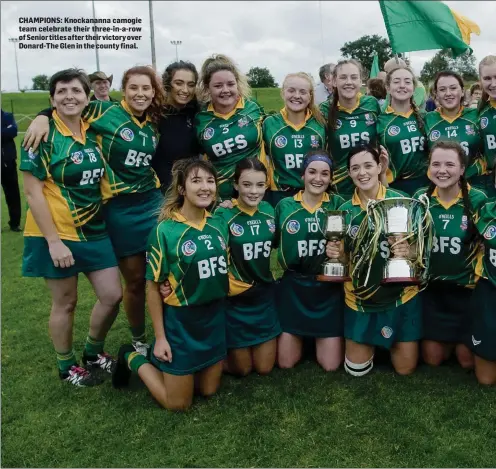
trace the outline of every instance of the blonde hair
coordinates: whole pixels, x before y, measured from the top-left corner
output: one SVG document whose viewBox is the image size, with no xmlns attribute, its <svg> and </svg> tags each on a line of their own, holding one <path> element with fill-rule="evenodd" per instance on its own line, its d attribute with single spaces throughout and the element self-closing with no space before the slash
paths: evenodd
<svg viewBox="0 0 496 469">
<path fill-rule="evenodd" d="M 233 60 L 226 56 L 221 54 L 216 54 L 206 59 L 201 68 L 199 86 L 199 96 L 201 101 L 206 102 L 210 101 L 209 85 L 213 74 L 219 71 L 230 71 L 235 77 L 239 94 L 242 98 L 247 99 L 251 97 L 251 89 L 248 83 L 247 77 L 240 71 L 233 61 Z"/>
<path fill-rule="evenodd" d="M 182 159 L 175 162 L 172 168 L 172 181 L 165 195 L 164 202 L 160 210 L 158 217 L 158 222 L 172 218 L 173 214 L 181 209 L 184 203 L 184 193 L 187 179 L 191 172 L 195 171 L 197 172 L 201 169 L 210 174 L 215 178 L 216 188 L 218 185 L 218 180 L 217 173 L 212 164 L 208 161 L 195 158 Z M 214 199 L 215 201 L 217 194 L 217 190 Z"/>
<path fill-rule="evenodd" d="M 479 103 L 479 111 L 483 109 L 489 100 L 489 96 L 482 86 L 482 67 L 487 66 L 495 65 L 496 63 L 496 56 L 494 55 L 489 55 L 482 59 L 479 65 L 479 77 L 481 85 L 482 91 L 482 97 Z"/>
<path fill-rule="evenodd" d="M 286 82 L 291 78 L 300 78 L 306 80 L 310 86 L 310 101 L 308 105 L 308 109 L 312 112 L 312 114 L 315 118 L 320 124 L 325 125 L 325 120 L 320 111 L 318 106 L 315 103 L 314 83 L 310 75 L 304 72 L 289 73 L 284 79 L 281 89 L 281 96 L 284 100 L 284 90 L 286 87 Z"/>
</svg>

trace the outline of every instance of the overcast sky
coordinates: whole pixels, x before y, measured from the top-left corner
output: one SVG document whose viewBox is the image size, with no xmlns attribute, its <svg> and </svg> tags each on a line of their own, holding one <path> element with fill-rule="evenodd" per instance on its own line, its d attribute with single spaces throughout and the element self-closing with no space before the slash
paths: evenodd
<svg viewBox="0 0 496 469">
<path fill-rule="evenodd" d="M 335 62 L 340 58 L 340 49 L 345 42 L 354 40 L 365 34 L 387 36 L 378 1 L 347 2 L 341 1 L 297 1 L 204 1 L 155 1 L 153 3 L 157 67 L 161 74 L 166 65 L 175 59 L 175 47 L 170 44 L 170 40 L 182 40 L 178 57 L 192 61 L 199 68 L 206 57 L 214 53 L 223 53 L 232 57 L 245 73 L 253 66 L 268 67 L 279 84 L 288 72 L 309 71 L 318 81 L 318 69 L 322 63 Z M 13 44 L 7 38 L 19 36 L 19 17 L 82 16 L 92 18 L 92 1 L 1 1 L 1 90 L 15 90 L 17 86 Z M 148 1 L 124 2 L 95 1 L 96 18 L 142 17 L 143 36 L 136 50 L 100 50 L 100 70 L 114 75 L 113 88 L 119 88 L 123 71 L 131 66 L 151 63 L 150 31 Z M 21 87 L 32 87 L 32 77 L 38 74 L 50 75 L 59 70 L 72 66 L 83 68 L 89 73 L 96 70 L 95 52 L 90 50 L 41 50 L 18 50 L 19 71 Z M 477 23 L 481 29 L 481 36 L 472 35 L 472 47 L 478 63 L 485 55 L 496 53 L 496 1 L 445 1 L 449 6 Z M 411 52 L 412 65 L 418 75 L 426 60 L 432 57 L 436 51 Z M 324 43 L 322 48 L 320 11 L 322 15 Z"/>
</svg>

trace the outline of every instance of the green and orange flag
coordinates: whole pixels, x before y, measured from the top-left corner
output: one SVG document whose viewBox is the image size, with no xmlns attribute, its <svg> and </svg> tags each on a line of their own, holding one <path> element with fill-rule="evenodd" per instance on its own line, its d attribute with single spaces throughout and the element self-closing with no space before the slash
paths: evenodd
<svg viewBox="0 0 496 469">
<path fill-rule="evenodd" d="M 461 55 L 468 50 L 472 53 L 470 46 L 470 35 L 474 33 L 480 36 L 480 28 L 476 23 L 456 12 L 440 1 L 411 1 L 379 0 L 380 5 L 386 28 L 392 49 L 395 54 L 402 52 L 439 49 L 452 49 L 454 57 Z"/>
</svg>

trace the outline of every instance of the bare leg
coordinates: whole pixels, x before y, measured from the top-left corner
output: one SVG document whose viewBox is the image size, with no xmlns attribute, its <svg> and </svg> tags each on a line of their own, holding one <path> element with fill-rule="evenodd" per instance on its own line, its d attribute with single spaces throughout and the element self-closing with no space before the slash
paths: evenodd
<svg viewBox="0 0 496 469">
<path fill-rule="evenodd" d="M 228 350 L 228 355 L 225 361 L 225 372 L 232 374 L 239 376 L 246 376 L 251 373 L 253 367 L 251 354 L 250 347 L 245 348 L 231 349 Z"/>
<path fill-rule="evenodd" d="M 334 371 L 339 368 L 343 360 L 343 341 L 341 337 L 333 337 L 331 338 L 320 338 L 316 339 L 316 351 L 317 361 L 325 371 Z"/>
<path fill-rule="evenodd" d="M 252 347 L 252 355 L 254 367 L 256 372 L 262 375 L 266 375 L 270 373 L 274 367 L 277 353 L 277 340 L 275 337 L 274 339 Z"/>
<path fill-rule="evenodd" d="M 466 345 L 462 344 L 457 344 L 455 351 L 458 361 L 463 369 L 469 370 L 474 368 L 475 364 L 474 356 L 470 349 Z"/>
<path fill-rule="evenodd" d="M 418 348 L 418 342 L 396 342 L 391 349 L 391 361 L 396 372 L 401 375 L 408 375 L 413 373 L 417 366 L 419 354 Z"/>
<path fill-rule="evenodd" d="M 146 267 L 144 254 L 137 254 L 139 255 L 130 256 L 119 260 L 119 268 L 125 280 L 125 285 L 123 298 L 124 307 L 130 327 L 142 327 L 145 323 L 145 277 Z"/>
<path fill-rule="evenodd" d="M 198 393 L 206 397 L 209 397 L 215 394 L 220 386 L 221 382 L 222 372 L 222 361 L 220 361 L 215 364 L 208 367 L 195 374 L 194 383 L 196 389 Z"/>
<path fill-rule="evenodd" d="M 423 340 L 421 344 L 422 354 L 423 360 L 428 364 L 432 366 L 438 366 L 448 359 L 452 351 L 453 346 L 443 343 L 435 341 L 429 340 Z"/>
<path fill-rule="evenodd" d="M 477 379 L 480 384 L 489 385 L 496 385 L 496 361 L 489 361 L 475 355 L 475 371 Z"/>
<path fill-rule="evenodd" d="M 297 336 L 284 332 L 279 337 L 277 341 L 277 361 L 280 368 L 292 368 L 302 359 L 302 353 L 303 343 L 301 338 Z"/>
</svg>

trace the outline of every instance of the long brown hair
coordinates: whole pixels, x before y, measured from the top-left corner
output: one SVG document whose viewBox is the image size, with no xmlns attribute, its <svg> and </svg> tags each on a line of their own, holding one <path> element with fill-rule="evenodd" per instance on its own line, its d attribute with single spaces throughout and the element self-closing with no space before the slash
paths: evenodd
<svg viewBox="0 0 496 469">
<path fill-rule="evenodd" d="M 482 85 L 482 67 L 486 66 L 495 65 L 496 63 L 496 55 L 489 55 L 483 58 L 479 64 L 479 77 L 481 85 L 482 91 L 482 97 L 479 103 L 478 108 L 479 112 L 488 104 L 489 100 L 489 96 Z"/>
<path fill-rule="evenodd" d="M 407 66 L 403 67 L 399 66 L 394 68 L 387 74 L 386 79 L 386 84 L 389 89 L 392 79 L 392 75 L 398 70 L 406 70 L 410 73 L 412 77 L 414 90 L 418 85 L 418 81 L 413 71 L 410 67 Z M 414 100 L 414 96 L 413 93 L 410 99 L 410 104 L 414 115 L 417 121 L 420 132 L 424 129 L 424 122 L 419 109 L 416 104 Z"/>
<path fill-rule="evenodd" d="M 172 218 L 174 212 L 177 212 L 184 205 L 184 195 L 180 192 L 184 192 L 189 175 L 193 172 L 197 172 L 201 169 L 210 174 L 214 177 L 216 186 L 218 186 L 218 178 L 217 173 L 212 164 L 208 161 L 195 158 L 177 160 L 172 167 L 172 181 L 165 195 L 165 199 L 160 211 L 158 218 L 158 222 Z M 215 200 L 217 194 L 215 194 L 214 199 Z"/>
<path fill-rule="evenodd" d="M 321 125 L 325 126 L 325 121 L 318 107 L 315 103 L 315 96 L 313 80 L 311 78 L 307 73 L 303 72 L 289 73 L 284 79 L 281 89 L 281 97 L 284 98 L 283 92 L 285 88 L 287 80 L 294 77 L 301 78 L 305 80 L 309 83 L 310 87 L 310 100 L 308 108 L 312 113 L 315 118 Z"/>
<path fill-rule="evenodd" d="M 153 68 L 149 66 L 135 66 L 125 71 L 122 80 L 121 88 L 124 93 L 127 84 L 131 76 L 136 75 L 144 75 L 150 78 L 151 85 L 155 92 L 155 94 L 150 105 L 145 112 L 155 124 L 158 124 L 163 112 L 163 107 L 165 103 L 165 94 L 160 79 Z"/>
</svg>

